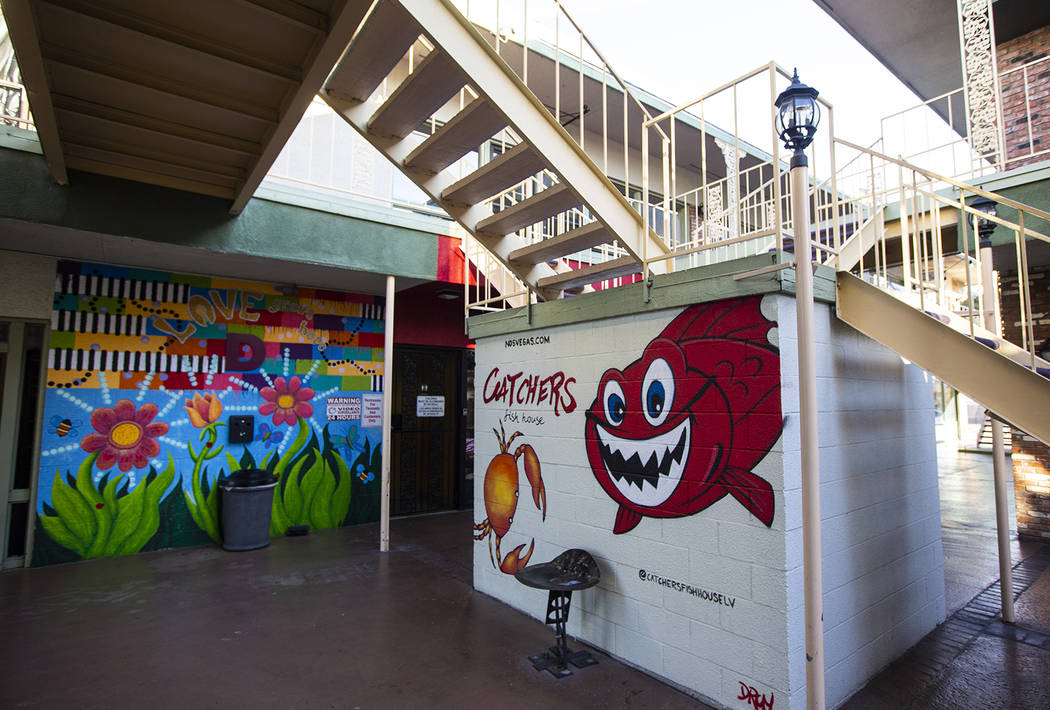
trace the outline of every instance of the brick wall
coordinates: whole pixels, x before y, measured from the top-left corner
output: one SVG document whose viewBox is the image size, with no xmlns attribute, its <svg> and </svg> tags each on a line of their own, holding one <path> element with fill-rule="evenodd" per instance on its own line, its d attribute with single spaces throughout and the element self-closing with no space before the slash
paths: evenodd
<svg viewBox="0 0 1050 710">
<path fill-rule="evenodd" d="M 1045 106 L 1050 99 L 1050 58 L 1028 68 L 1026 97 L 1026 83 L 1023 71 L 1010 72 L 1010 70 L 1040 59 L 1050 57 L 1050 24 L 997 46 L 997 59 L 1002 92 L 1006 148 L 1010 169 L 1046 159 L 1047 155 L 1037 156 L 1030 155 L 1050 148 L 1050 110 Z"/>
<path fill-rule="evenodd" d="M 1020 537 L 1050 539 L 1050 447 L 1016 429 L 1013 433 L 1012 455 L 1018 530 Z M 1037 345 L 1050 336 L 1050 267 L 1030 272 L 1034 337 Z M 1016 275 L 1006 275 L 1001 280 L 1001 306 L 1004 336 L 1016 344 L 1022 344 L 1021 322 L 1018 298 L 1018 280 Z"/>
</svg>

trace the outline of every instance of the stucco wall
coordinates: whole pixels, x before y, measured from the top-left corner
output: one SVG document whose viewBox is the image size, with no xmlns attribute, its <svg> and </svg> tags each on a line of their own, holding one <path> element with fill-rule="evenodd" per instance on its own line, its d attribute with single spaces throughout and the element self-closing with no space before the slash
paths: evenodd
<svg viewBox="0 0 1050 710">
<path fill-rule="evenodd" d="M 0 300 L 0 317 L 35 319 L 49 319 L 51 312 L 54 290 L 55 258 L 8 251 L 0 251 L 0 283 L 4 283 L 3 296 Z"/>
<path fill-rule="evenodd" d="M 610 369 L 619 374 L 627 402 L 626 428 L 641 375 L 654 360 L 654 340 L 662 333 L 682 345 L 679 309 L 477 340 L 477 398 L 475 587 L 539 618 L 545 612 L 546 594 L 520 585 L 508 573 L 535 542 L 531 563 L 546 561 L 572 546 L 586 549 L 597 558 L 603 574 L 599 587 L 574 595 L 568 632 L 724 707 L 747 708 L 765 699 L 781 707 L 805 706 L 802 534 L 794 302 L 789 296 L 761 296 L 760 320 L 776 324 L 771 330 L 726 308 L 724 331 L 710 330 L 702 347 L 718 349 L 718 358 L 684 347 L 691 367 L 674 371 L 677 393 L 695 392 L 693 381 L 712 374 L 735 422 L 728 440 L 710 403 L 683 407 L 675 399 L 667 423 L 688 409 L 696 422 L 691 460 L 712 444 L 722 444 L 730 464 L 746 463 L 748 476 L 705 464 L 698 475 L 687 462 L 681 485 L 689 485 L 695 505 L 675 505 L 675 496 L 654 509 L 622 504 L 595 463 L 592 420 L 612 431 L 605 406 Z M 828 306 L 818 305 L 825 609 L 829 702 L 838 703 L 944 617 L 944 601 L 934 449 L 932 396 L 919 370 L 835 320 Z M 499 493 L 486 481 L 498 468 L 501 424 L 506 439 L 521 431 L 506 449 L 517 461 L 519 492 L 512 520 L 501 539 L 483 524 L 500 520 Z M 536 452 L 547 510 L 542 514 L 527 478 L 525 445 Z M 780 353 L 772 371 L 754 372 L 754 346 Z M 777 399 L 775 411 L 753 397 L 767 390 Z M 763 485 L 770 487 L 771 519 L 763 508 Z M 725 342 L 750 337 L 743 349 Z M 753 395 L 733 394 L 742 383 Z"/>
</svg>

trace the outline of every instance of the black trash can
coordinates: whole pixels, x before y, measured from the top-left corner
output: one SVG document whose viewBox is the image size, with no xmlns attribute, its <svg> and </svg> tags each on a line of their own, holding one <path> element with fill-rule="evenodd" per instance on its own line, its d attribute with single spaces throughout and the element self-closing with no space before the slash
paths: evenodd
<svg viewBox="0 0 1050 710">
<path fill-rule="evenodd" d="M 262 548 L 270 543 L 270 525 L 274 490 L 277 484 L 277 477 L 261 469 L 244 469 L 233 473 L 220 483 L 222 498 L 223 546 L 225 550 L 240 551 Z"/>
</svg>

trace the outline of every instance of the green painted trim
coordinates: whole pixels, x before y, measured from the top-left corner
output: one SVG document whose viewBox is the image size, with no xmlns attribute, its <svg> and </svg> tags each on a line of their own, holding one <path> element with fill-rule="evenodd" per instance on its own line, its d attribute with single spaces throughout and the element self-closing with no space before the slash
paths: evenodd
<svg viewBox="0 0 1050 710">
<path fill-rule="evenodd" d="M 320 185 L 297 185 L 282 181 L 278 178 L 266 178 L 256 191 L 254 198 L 340 215 L 357 219 L 440 235 L 450 235 L 454 222 L 442 211 L 440 215 L 424 213 L 422 205 L 417 211 L 407 206 L 394 206 L 384 205 L 378 200 L 371 202 L 366 198 L 360 198 Z"/>
<path fill-rule="evenodd" d="M 755 294 L 778 293 L 794 294 L 794 273 L 791 268 L 738 280 L 732 276 L 790 260 L 786 254 L 769 253 L 652 277 L 649 302 L 645 302 L 645 286 L 640 283 L 565 298 L 467 318 L 468 337 L 473 339 L 510 334 L 555 326 L 589 322 L 625 315 L 642 313 Z M 835 299 L 835 271 L 821 265 L 815 275 L 814 284 L 815 300 L 832 303 Z"/>
<path fill-rule="evenodd" d="M 72 170 L 68 187 L 56 185 L 50 179 L 45 162 L 33 153 L 0 148 L 0 217 L 235 254 L 255 256 L 433 281 L 437 274 L 438 242 L 433 233 L 254 198 L 238 217 L 230 216 L 228 200 Z"/>
<path fill-rule="evenodd" d="M 1024 166 L 1007 171 L 971 180 L 971 184 L 992 192 L 1004 192 L 1010 188 L 1026 185 L 1035 182 L 1050 180 L 1050 159 Z"/>
<path fill-rule="evenodd" d="M 0 147 L 42 155 L 42 149 L 36 132 L 11 126 L 4 126 L 0 132 Z"/>
</svg>

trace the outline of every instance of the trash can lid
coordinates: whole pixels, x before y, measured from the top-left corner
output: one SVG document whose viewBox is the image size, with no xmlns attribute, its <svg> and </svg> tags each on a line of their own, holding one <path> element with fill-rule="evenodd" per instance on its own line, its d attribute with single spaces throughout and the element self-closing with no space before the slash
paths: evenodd
<svg viewBox="0 0 1050 710">
<path fill-rule="evenodd" d="M 275 483 L 278 477 L 265 470 L 259 469 L 243 469 L 233 472 L 223 481 L 223 485 L 227 487 L 252 487 L 269 485 Z"/>
</svg>

